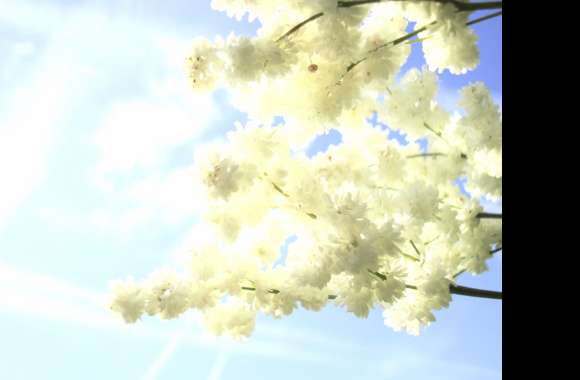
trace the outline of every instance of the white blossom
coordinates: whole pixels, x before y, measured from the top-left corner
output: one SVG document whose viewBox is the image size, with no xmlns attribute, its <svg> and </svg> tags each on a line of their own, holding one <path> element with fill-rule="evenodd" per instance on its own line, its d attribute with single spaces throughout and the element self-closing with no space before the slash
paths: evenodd
<svg viewBox="0 0 580 380">
<path fill-rule="evenodd" d="M 340 8 L 336 0 L 212 0 L 212 7 L 234 18 L 257 18 L 261 25 L 255 37 L 230 34 L 227 38 L 195 39 L 187 66 L 193 91 L 209 92 L 225 86 L 235 107 L 248 114 L 247 124 L 237 123 L 224 142 L 196 148 L 194 167 L 195 198 L 203 212 L 194 228 L 199 232 L 183 268 L 157 271 L 139 283 L 130 280 L 113 284 L 110 308 L 132 324 L 145 313 L 170 320 L 191 309 L 200 310 L 208 330 L 242 339 L 253 333 L 257 312 L 281 319 L 299 308 L 318 311 L 331 302 L 364 319 L 374 307 L 382 307 L 386 325 L 416 335 L 435 319 L 433 312 L 449 306 L 456 274 L 465 271 L 475 274 L 485 271 L 492 247 L 502 246 L 501 221 L 480 219 L 481 197 L 502 200 L 502 121 L 500 109 L 482 82 L 463 87 L 457 110 L 448 111 L 437 103 L 438 77 L 435 71 L 447 70 L 458 75 L 478 65 L 477 35 L 466 24 L 468 12 L 458 12 L 455 4 L 424 1 L 387 2 Z M 394 83 L 412 48 L 405 37 L 410 22 L 417 28 L 430 24 L 420 36 L 427 67 L 411 69 Z M 341 142 L 310 158 L 303 151 L 316 137 L 331 130 L 340 133 Z M 375 111 L 380 122 L 406 135 L 407 144 L 389 138 L 389 132 L 365 120 Z M 464 180 L 468 196 L 457 187 L 457 179 Z M 285 121 L 272 127 L 272 119 L 282 115 Z M 299 23 L 321 12 L 318 16 L 298 27 Z"/>
</svg>

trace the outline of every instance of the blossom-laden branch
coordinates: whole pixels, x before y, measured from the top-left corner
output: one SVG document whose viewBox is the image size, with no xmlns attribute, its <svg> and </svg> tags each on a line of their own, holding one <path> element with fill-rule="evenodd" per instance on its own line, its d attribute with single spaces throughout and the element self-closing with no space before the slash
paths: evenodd
<svg viewBox="0 0 580 380">
<path fill-rule="evenodd" d="M 502 2 L 491 2 L 469 3 L 465 3 L 455 0 L 422 0 L 426 2 L 432 2 L 444 4 L 452 4 L 457 8 L 457 12 L 471 12 L 481 10 L 502 9 Z M 355 0 L 351 1 L 337 1 L 337 8 L 349 8 L 362 5 L 381 3 L 385 3 L 391 1 L 407 1 L 405 0 Z M 325 12 L 319 12 L 299 23 L 293 27 L 276 40 L 274 42 L 278 42 L 296 32 L 305 25 L 323 16 Z M 487 15 L 485 19 L 496 16 Z M 466 25 L 471 25 L 475 22 L 470 22 Z"/>
<path fill-rule="evenodd" d="M 370 55 L 375 53 L 380 50 L 387 47 L 393 47 L 398 45 L 404 42 L 425 31 L 430 27 L 436 24 L 438 20 L 435 20 L 430 23 L 419 28 L 414 31 L 396 39 L 380 45 L 368 51 L 366 56 L 350 64 L 347 68 L 345 73 L 339 82 L 344 78 L 344 76 L 358 65 L 368 59 Z M 501 15 L 503 11 L 499 11 L 470 21 L 466 22 L 466 26 L 473 25 L 478 23 Z"/>
<path fill-rule="evenodd" d="M 358 317 L 365 317 L 377 301 L 384 309 L 385 325 L 414 334 L 434 318 L 432 312 L 448 306 L 453 294 L 502 300 L 500 292 L 458 286 L 452 273 L 481 273 L 487 269 L 485 262 L 501 249 L 501 222 L 479 223 L 480 201 L 467 198 L 456 184 L 457 177 L 464 176 L 470 192 L 501 200 L 501 112 L 483 82 L 463 87 L 458 104 L 465 111 L 457 118 L 436 103 L 437 79 L 434 68 L 461 74 L 476 67 L 479 62 L 475 31 L 465 27 L 501 15 L 501 11 L 468 22 L 469 12 L 459 13 L 452 4 L 446 5 L 441 17 L 426 18 L 437 4 L 424 12 L 408 12 L 402 7 L 377 9 L 364 28 L 357 15 L 335 23 L 329 17 L 334 10 L 295 10 L 301 14 L 317 13 L 285 33 L 282 40 L 321 16 L 321 35 L 292 48 L 271 43 L 278 35 L 265 34 L 256 39 L 232 36 L 213 44 L 204 39 L 196 39 L 190 60 L 194 90 L 206 92 L 222 85 L 233 87 L 240 108 L 257 120 L 228 133 L 228 142 L 200 148 L 194 160 L 194 181 L 204 216 L 184 275 L 171 270 L 158 271 L 140 284 L 131 280 L 114 284 L 111 308 L 131 324 L 145 314 L 174 319 L 191 308 L 201 311 L 208 328 L 215 333 L 250 336 L 258 312 L 279 317 L 291 314 L 298 305 L 315 312 L 334 299 Z M 420 40 L 429 39 L 423 46 L 428 68 L 410 70 L 377 108 L 375 91 L 382 91 L 400 70 L 410 50 L 403 46 Z M 403 144 L 361 121 L 372 108 L 394 130 L 403 131 L 412 142 L 432 132 L 436 137 L 425 153 L 418 144 Z M 343 136 L 341 143 L 312 158 L 294 152 L 331 125 Z M 403 47 L 370 57 L 358 70 L 368 72 L 331 89 L 353 60 L 399 44 Z M 257 4 L 254 10 L 264 25 L 273 25 L 282 18 L 268 6 L 261 10 Z M 277 126 L 267 126 L 271 115 L 281 115 L 289 121 Z M 372 2 L 340 1 L 343 9 Z M 288 260 L 279 266 L 280 250 L 286 244 Z M 224 9 L 238 13 L 243 8 L 228 1 Z M 305 64 L 308 52 L 317 52 L 316 63 Z M 419 29 L 406 35 L 406 26 L 415 20 Z M 289 244 L 288 235 L 296 235 L 296 244 Z M 412 247 L 399 248 L 400 242 L 410 242 Z M 437 22 L 436 30 L 427 28 Z"/>
<path fill-rule="evenodd" d="M 455 6 L 459 11 L 465 12 L 469 12 L 481 10 L 498 9 L 502 9 L 502 1 L 488 2 L 468 3 L 462 2 L 455 0 L 421 0 L 424 2 L 432 2 L 444 4 L 451 4 Z M 338 1 L 338 8 L 347 8 L 355 6 L 371 4 L 377 3 L 396 2 L 405 2 L 409 0 L 353 0 L 349 1 Z"/>
<path fill-rule="evenodd" d="M 451 294 L 463 295 L 472 297 L 481 298 L 495 299 L 502 300 L 502 292 L 498 291 L 494 291 L 483 289 L 474 288 L 450 284 L 449 289 Z M 382 280 L 385 281 L 387 277 L 383 274 L 378 272 L 368 271 Z M 271 294 L 279 294 L 281 290 L 275 289 L 267 289 L 266 291 Z M 256 291 L 256 287 L 241 287 L 242 290 L 251 291 Z M 409 289 L 417 290 L 418 288 L 414 285 L 410 285 L 406 284 L 405 287 Z M 338 299 L 338 295 L 329 295 L 326 297 L 330 300 Z"/>
<path fill-rule="evenodd" d="M 484 289 L 474 288 L 459 285 L 449 284 L 449 290 L 451 294 L 461 295 L 479 298 L 497 299 L 502 300 L 502 291 L 493 291 Z M 384 274 L 370 269 L 366 269 L 369 273 L 375 276 L 382 281 L 386 281 L 388 277 Z M 280 290 L 271 288 L 266 290 L 269 294 L 279 294 Z M 494 248 L 490 252 L 490 256 L 502 250 L 502 246 Z M 255 287 L 242 286 L 240 289 L 250 291 L 256 291 Z M 417 286 L 413 285 L 405 284 L 405 287 L 409 289 L 418 290 Z M 412 240 L 410 242 L 413 247 L 419 256 L 422 256 Z M 328 295 L 326 299 L 333 300 L 339 297 L 338 295 Z M 464 269 L 453 276 L 455 278 L 466 271 Z"/>
</svg>

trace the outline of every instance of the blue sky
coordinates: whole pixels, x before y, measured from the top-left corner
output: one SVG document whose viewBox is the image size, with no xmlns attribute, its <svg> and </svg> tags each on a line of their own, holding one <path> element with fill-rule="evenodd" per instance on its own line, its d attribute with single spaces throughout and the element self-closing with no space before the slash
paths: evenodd
<svg viewBox="0 0 580 380">
<path fill-rule="evenodd" d="M 501 379 L 501 302 L 455 296 L 449 309 L 436 313 L 437 320 L 418 337 L 395 332 L 384 325 L 378 309 L 364 321 L 331 306 L 320 313 L 299 312 L 283 320 L 260 317 L 254 337 L 242 344 L 214 338 L 203 331 L 193 313 L 182 320 L 162 321 L 150 318 L 129 327 L 115 320 L 102 305 L 110 280 L 132 275 L 138 278 L 171 261 L 195 242 L 189 233 L 196 220 L 196 200 L 190 196 L 190 167 L 196 146 L 218 138 L 245 116 L 229 106 L 227 94 L 223 90 L 210 97 L 195 97 L 188 89 L 181 65 L 193 36 L 255 32 L 256 24 L 239 23 L 211 10 L 205 1 L 166 0 L 118 1 L 53 1 L 7 0 L 0 2 L 0 171 L 3 176 L 0 199 L 0 378 L 11 379 L 278 379 Z M 501 101 L 501 18 L 474 26 L 480 37 L 481 67 L 465 76 L 442 75 L 441 103 L 452 106 L 457 88 L 475 80 L 484 80 Z M 478 277 L 461 275 L 463 285 L 499 290 L 501 286 L 501 254 L 490 261 L 490 271 Z M 407 68 L 423 64 L 417 45 Z M 323 139 L 318 142 L 322 147 L 333 140 Z"/>
</svg>

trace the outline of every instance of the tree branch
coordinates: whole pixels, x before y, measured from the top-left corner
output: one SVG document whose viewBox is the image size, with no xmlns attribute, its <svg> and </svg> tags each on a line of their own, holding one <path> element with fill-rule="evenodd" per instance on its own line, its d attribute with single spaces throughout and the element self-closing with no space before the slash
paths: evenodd
<svg viewBox="0 0 580 380">
<path fill-rule="evenodd" d="M 496 299 L 502 300 L 502 292 L 468 287 L 457 285 L 450 284 L 449 288 L 451 294 L 455 294 L 479 298 L 483 298 Z M 375 271 L 367 270 L 372 274 L 378 277 L 380 280 L 385 281 L 387 277 L 383 274 Z M 277 289 L 267 289 L 266 291 L 271 294 L 278 294 L 281 292 Z M 256 288 L 252 287 L 241 287 L 242 290 L 252 291 L 256 291 Z M 413 285 L 405 284 L 405 287 L 409 289 L 417 290 L 417 286 Z M 330 300 L 336 299 L 339 296 L 335 295 L 329 295 L 326 297 Z"/>
<path fill-rule="evenodd" d="M 502 11 L 498 11 L 489 14 L 485 16 L 483 16 L 467 22 L 465 26 L 469 26 L 486 20 L 502 15 Z"/>
<path fill-rule="evenodd" d="M 444 4 L 448 3 L 452 4 L 460 11 L 465 11 L 469 12 L 481 10 L 498 9 L 502 9 L 502 2 L 500 1 L 489 2 L 467 3 L 462 2 L 455 0 L 423 0 L 420 2 L 432 2 Z M 408 0 L 354 0 L 350 1 L 338 1 L 338 8 L 347 8 L 356 6 L 376 3 L 397 2 L 403 2 Z"/>
<path fill-rule="evenodd" d="M 502 219 L 502 214 L 500 213 L 495 213 L 481 212 L 476 215 L 476 218 L 483 219 Z"/>
<path fill-rule="evenodd" d="M 481 289 L 466 287 L 458 285 L 450 285 L 450 292 L 453 294 L 463 295 L 467 296 L 483 298 L 496 299 L 502 300 L 502 292 L 496 291 L 485 290 Z"/>
<path fill-rule="evenodd" d="M 455 294 L 481 298 L 499 299 L 500 301 L 502 298 L 502 292 L 486 290 L 455 285 L 450 285 L 450 293 Z M 417 290 L 417 287 L 413 285 L 404 285 L 409 289 Z"/>
<path fill-rule="evenodd" d="M 437 20 L 435 20 L 430 23 L 419 28 L 414 31 L 396 39 L 378 46 L 372 49 L 367 52 L 367 56 L 362 58 L 348 66 L 346 71 L 343 75 L 339 81 L 339 84 L 346 74 L 359 64 L 365 61 L 372 54 L 383 48 L 395 46 L 415 36 L 424 31 L 429 27 L 437 23 Z M 498 16 L 502 14 L 502 10 L 473 20 L 466 23 L 466 26 L 472 25 Z"/>
<path fill-rule="evenodd" d="M 443 4 L 450 3 L 456 7 L 458 12 L 471 12 L 481 10 L 498 9 L 502 9 L 502 1 L 491 2 L 465 3 L 455 0 L 421 0 L 425 2 L 434 2 Z M 337 2 L 337 8 L 347 8 L 364 5 L 379 3 L 383 3 L 391 1 L 407 1 L 405 0 L 364 0 L 340 1 Z M 299 30 L 303 26 L 323 16 L 325 12 L 319 12 L 294 26 L 275 41 L 276 43 L 280 41 Z M 471 25 L 474 23 L 479 22 L 474 20 L 474 22 L 469 22 L 465 25 Z M 488 15 L 486 19 L 496 16 Z"/>
</svg>

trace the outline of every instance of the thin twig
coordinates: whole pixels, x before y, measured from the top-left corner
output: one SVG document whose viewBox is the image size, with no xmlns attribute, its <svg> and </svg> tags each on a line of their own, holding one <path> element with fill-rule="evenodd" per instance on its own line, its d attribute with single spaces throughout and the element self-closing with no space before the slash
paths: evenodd
<svg viewBox="0 0 580 380">
<path fill-rule="evenodd" d="M 425 153 L 417 154 L 406 156 L 406 158 L 410 158 L 425 157 L 434 157 L 447 156 L 446 154 L 437 152 L 432 152 L 434 153 Z"/>
<path fill-rule="evenodd" d="M 419 257 L 423 256 L 422 255 L 420 251 L 418 249 L 412 240 L 409 240 L 410 243 Z"/>
<path fill-rule="evenodd" d="M 320 17 L 324 15 L 324 12 L 320 12 L 316 14 L 303 21 L 296 25 L 276 40 L 275 41 L 276 43 L 287 37 L 292 34 L 298 30 L 303 26 L 308 23 L 315 20 Z"/>
</svg>

